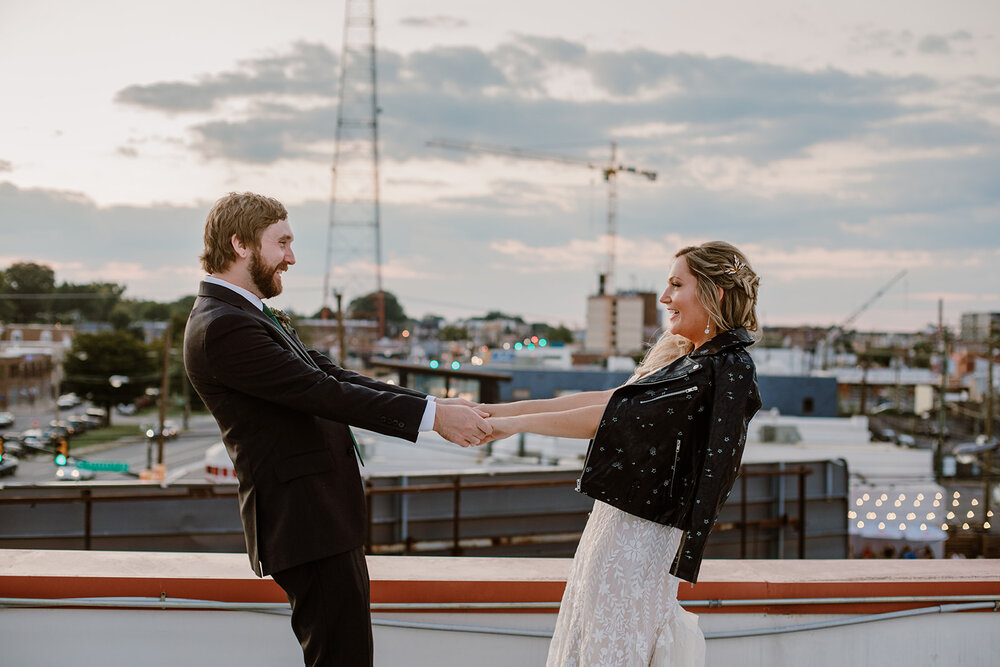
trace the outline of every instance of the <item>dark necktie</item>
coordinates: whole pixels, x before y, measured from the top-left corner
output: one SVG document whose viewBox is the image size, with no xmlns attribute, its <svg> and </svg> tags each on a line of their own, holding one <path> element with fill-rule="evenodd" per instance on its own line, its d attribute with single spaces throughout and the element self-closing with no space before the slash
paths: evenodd
<svg viewBox="0 0 1000 667">
<path fill-rule="evenodd" d="M 270 319 L 278 326 L 283 329 L 282 325 L 273 312 L 266 304 L 262 304 L 263 313 Z"/>
</svg>

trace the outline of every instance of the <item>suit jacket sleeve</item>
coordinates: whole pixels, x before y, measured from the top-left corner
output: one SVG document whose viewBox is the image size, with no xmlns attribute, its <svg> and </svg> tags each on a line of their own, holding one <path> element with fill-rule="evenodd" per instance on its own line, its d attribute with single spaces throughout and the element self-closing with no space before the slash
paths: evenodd
<svg viewBox="0 0 1000 667">
<path fill-rule="evenodd" d="M 416 440 L 426 401 L 418 395 L 403 394 L 369 386 L 373 380 L 363 383 L 351 382 L 357 375 L 340 369 L 343 380 L 313 366 L 274 340 L 259 321 L 240 313 L 231 313 L 216 318 L 210 323 L 204 339 L 205 355 L 211 373 L 217 381 L 234 390 L 316 416 L 412 441 Z"/>
<path fill-rule="evenodd" d="M 365 386 L 370 388 L 399 394 L 403 394 L 425 398 L 426 394 L 418 391 L 396 385 L 391 385 L 343 368 L 332 362 L 328 357 L 313 349 L 308 349 L 309 355 L 320 368 L 339 381 Z"/>
</svg>

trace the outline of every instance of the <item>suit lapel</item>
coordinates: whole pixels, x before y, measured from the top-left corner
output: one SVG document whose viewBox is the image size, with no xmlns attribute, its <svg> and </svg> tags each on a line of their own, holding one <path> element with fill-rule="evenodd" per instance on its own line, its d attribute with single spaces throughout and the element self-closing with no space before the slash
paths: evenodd
<svg viewBox="0 0 1000 667">
<path fill-rule="evenodd" d="M 263 312 L 241 295 L 228 288 L 213 283 L 201 282 L 199 292 L 199 296 L 219 299 L 246 312 L 251 316 L 261 321 L 272 330 L 277 331 L 285 346 L 311 366 L 318 368 L 318 366 L 298 339 L 268 318 Z"/>
</svg>

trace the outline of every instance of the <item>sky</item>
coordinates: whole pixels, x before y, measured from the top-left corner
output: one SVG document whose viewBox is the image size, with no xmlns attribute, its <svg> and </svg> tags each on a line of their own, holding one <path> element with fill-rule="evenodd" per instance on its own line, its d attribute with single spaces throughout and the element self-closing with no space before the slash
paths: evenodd
<svg viewBox="0 0 1000 667">
<path fill-rule="evenodd" d="M 676 250 L 716 238 L 740 246 L 762 278 L 758 308 L 764 326 L 839 324 L 903 271 L 907 272 L 852 323 L 859 330 L 917 330 L 936 322 L 939 298 L 950 325 L 964 312 L 1000 311 L 1000 11 L 993 0 L 843 0 L 837 3 L 790 0 L 675 2 L 573 0 L 485 2 L 380 0 L 376 3 L 383 284 L 412 316 L 469 317 L 500 309 L 536 321 L 580 327 L 607 253 L 607 188 L 599 172 L 582 166 L 428 147 L 432 138 L 504 146 L 607 163 L 615 140 L 618 163 L 657 172 L 657 180 L 619 174 L 615 282 L 619 288 L 662 291 Z M 59 282 L 115 281 L 127 286 L 126 297 L 166 301 L 196 292 L 204 217 L 216 198 L 229 191 L 256 191 L 276 197 L 287 205 L 297 258 L 274 305 L 309 315 L 322 305 L 329 241 L 333 240 L 331 284 L 350 298 L 373 287 L 372 251 L 336 221 L 349 221 L 352 180 L 364 180 L 360 163 L 341 159 L 334 236 L 328 236 L 345 3 L 304 0 L 176 0 L 170 3 L 5 0 L 0 6 L 0 267 L 27 260 L 51 265 Z"/>
</svg>

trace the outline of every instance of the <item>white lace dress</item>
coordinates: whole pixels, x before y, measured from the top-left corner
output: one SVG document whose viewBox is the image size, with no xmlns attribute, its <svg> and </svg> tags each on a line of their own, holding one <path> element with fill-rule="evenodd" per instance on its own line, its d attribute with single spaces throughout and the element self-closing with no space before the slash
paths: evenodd
<svg viewBox="0 0 1000 667">
<path fill-rule="evenodd" d="M 668 574 L 684 532 L 631 515 L 597 500 L 573 560 L 547 659 L 547 667 L 683 667 L 704 665 L 705 643 L 696 615 L 683 609 L 677 601 L 678 578 Z"/>
</svg>

